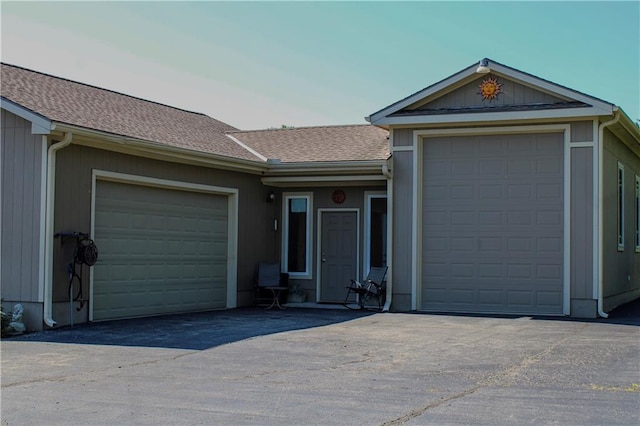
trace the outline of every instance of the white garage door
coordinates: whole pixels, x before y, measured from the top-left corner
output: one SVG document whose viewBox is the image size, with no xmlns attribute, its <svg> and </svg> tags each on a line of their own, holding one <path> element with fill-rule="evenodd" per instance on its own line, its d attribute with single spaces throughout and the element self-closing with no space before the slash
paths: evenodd
<svg viewBox="0 0 640 426">
<path fill-rule="evenodd" d="M 437 311 L 536 314 L 562 314 L 563 269 L 563 134 L 538 134 L 432 138 L 424 141 L 423 200 L 422 310 Z"/>
<path fill-rule="evenodd" d="M 95 240 L 99 250 L 99 260 L 93 270 L 93 320 L 99 320 L 225 308 L 227 279 L 228 200 L 227 196 L 97 180 L 95 203 Z"/>
</svg>

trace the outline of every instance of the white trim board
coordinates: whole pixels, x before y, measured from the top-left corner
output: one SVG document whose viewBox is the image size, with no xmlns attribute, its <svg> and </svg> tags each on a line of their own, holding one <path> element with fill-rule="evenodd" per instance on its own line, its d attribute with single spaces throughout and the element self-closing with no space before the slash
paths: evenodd
<svg viewBox="0 0 640 426">
<path fill-rule="evenodd" d="M 31 131 L 34 135 L 38 134 L 47 135 L 51 133 L 52 124 L 50 120 L 11 101 L 3 97 L 0 100 L 0 108 L 4 109 L 11 113 L 20 117 L 28 121 L 33 125 Z"/>
<path fill-rule="evenodd" d="M 362 277 L 366 277 L 370 269 L 370 265 L 371 259 L 370 260 L 371 238 L 371 203 L 373 198 L 383 198 L 387 200 L 387 216 L 389 213 L 389 203 L 388 196 L 386 191 L 364 191 L 364 241 L 363 262 Z M 387 242 L 389 237 L 388 234 L 389 232 L 387 223 Z M 387 263 L 389 258 L 388 248 L 387 250 Z"/>
<path fill-rule="evenodd" d="M 281 231 L 282 242 L 281 263 L 282 271 L 289 274 L 290 279 L 313 279 L 313 251 L 312 253 L 313 246 L 312 242 L 314 209 L 313 211 L 313 192 L 284 192 L 282 195 L 282 233 Z M 288 271 L 288 228 L 289 224 L 288 217 L 288 200 L 292 198 L 305 198 L 308 204 L 307 209 L 306 243 L 307 255 L 305 261 L 305 273 Z"/>
<path fill-rule="evenodd" d="M 141 176 L 94 169 L 92 173 L 91 206 L 91 237 L 95 237 L 95 209 L 97 181 L 109 181 L 135 185 L 177 190 L 205 193 L 228 196 L 227 255 L 227 292 L 226 309 L 235 308 L 237 304 L 237 258 L 238 236 L 238 189 L 200 184 Z M 93 321 L 94 289 L 94 275 L 90 269 L 89 288 L 89 321 Z"/>
</svg>

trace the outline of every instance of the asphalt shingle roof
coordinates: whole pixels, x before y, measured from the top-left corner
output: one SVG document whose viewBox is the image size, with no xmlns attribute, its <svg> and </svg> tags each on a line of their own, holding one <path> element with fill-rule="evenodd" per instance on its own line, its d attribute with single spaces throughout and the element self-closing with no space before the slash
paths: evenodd
<svg viewBox="0 0 640 426">
<path fill-rule="evenodd" d="M 0 92 L 1 96 L 52 121 L 122 136 L 129 137 L 185 149 L 240 159 L 261 161 L 258 157 L 225 136 L 223 132 L 237 130 L 234 127 L 200 113 L 191 112 L 81 83 L 37 72 L 9 64 L 2 64 L 0 75 Z"/>
<path fill-rule="evenodd" d="M 121 136 L 133 138 L 179 148 L 245 160 L 264 161 L 262 157 L 279 159 L 283 162 L 326 162 L 383 160 L 389 157 L 388 131 L 369 125 L 348 125 L 241 131 L 227 124 L 203 114 L 184 110 L 12 65 L 2 63 L 0 70 L 0 92 L 1 96 L 52 121 Z M 236 142 L 233 138 L 240 141 L 260 155 L 257 155 Z"/>
<path fill-rule="evenodd" d="M 271 159 L 279 159 L 284 163 L 309 162 L 330 162 L 351 161 L 384 160 L 390 156 L 389 150 L 388 131 L 371 125 L 342 125 L 338 126 L 307 127 L 248 131 L 236 131 L 227 133 L 264 156 Z"/>
</svg>

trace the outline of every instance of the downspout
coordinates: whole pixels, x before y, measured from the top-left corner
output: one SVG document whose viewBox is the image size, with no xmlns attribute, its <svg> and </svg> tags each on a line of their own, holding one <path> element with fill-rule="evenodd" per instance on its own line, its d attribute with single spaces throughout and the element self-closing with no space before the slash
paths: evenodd
<svg viewBox="0 0 640 426">
<path fill-rule="evenodd" d="M 384 312 L 389 312 L 392 299 L 392 286 L 393 282 L 392 277 L 392 268 L 393 258 L 392 254 L 393 228 L 393 187 L 392 174 L 386 163 L 382 167 L 382 174 L 387 178 L 387 255 L 387 264 L 388 268 L 386 291 L 385 304 L 382 310 Z"/>
<path fill-rule="evenodd" d="M 54 234 L 53 230 L 55 201 L 56 152 L 70 144 L 73 136 L 71 132 L 67 132 L 61 142 L 53 144 L 48 148 L 47 157 L 47 176 L 45 222 L 45 269 L 44 292 L 43 322 L 49 327 L 55 327 L 57 322 L 52 319 L 53 273 L 53 246 Z"/>
<path fill-rule="evenodd" d="M 598 128 L 598 169 L 599 174 L 598 185 L 598 284 L 597 307 L 597 314 L 603 318 L 608 318 L 608 314 L 603 311 L 603 228 L 603 215 L 604 211 L 603 206 L 603 186 L 604 152 L 604 142 L 603 138 L 604 132 L 604 128 L 614 124 L 618 122 L 621 115 L 618 107 L 614 106 L 614 118 L 608 121 L 601 123 Z"/>
</svg>

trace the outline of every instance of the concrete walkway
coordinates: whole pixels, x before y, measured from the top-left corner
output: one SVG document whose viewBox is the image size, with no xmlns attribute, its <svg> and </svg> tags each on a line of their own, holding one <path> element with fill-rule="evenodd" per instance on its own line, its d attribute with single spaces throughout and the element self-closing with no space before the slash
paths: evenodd
<svg viewBox="0 0 640 426">
<path fill-rule="evenodd" d="M 291 309 L 284 311 L 244 309 L 185 316 L 103 323 L 12 338 L 2 342 L 2 425 L 70 424 L 150 424 L 317 425 L 536 424 L 586 425 L 591 424 L 640 424 L 640 323 L 631 317 L 587 322 L 556 319 L 512 318 L 411 314 L 374 314 L 349 311 Z"/>
</svg>

